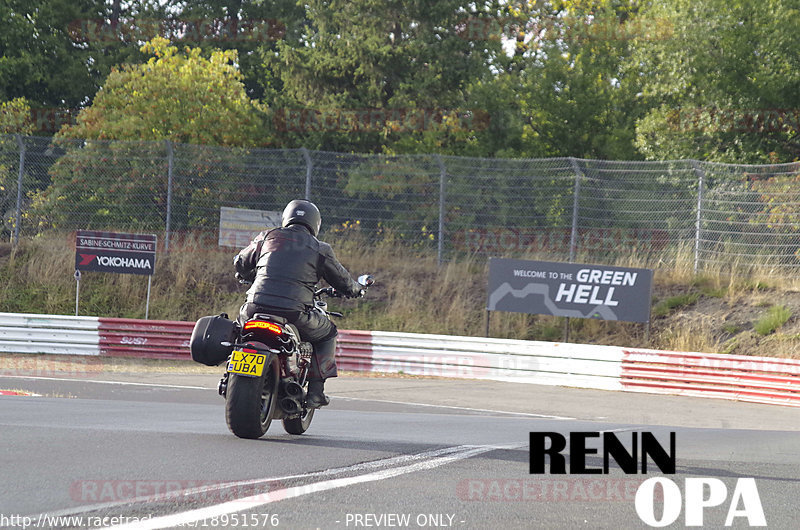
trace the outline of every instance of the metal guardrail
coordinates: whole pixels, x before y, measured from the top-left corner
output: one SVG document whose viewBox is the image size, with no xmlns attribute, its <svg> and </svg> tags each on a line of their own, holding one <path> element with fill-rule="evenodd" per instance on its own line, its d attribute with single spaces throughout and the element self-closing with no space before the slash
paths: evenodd
<svg viewBox="0 0 800 530">
<path fill-rule="evenodd" d="M 340 330 L 337 352 L 339 369 L 363 372 L 381 372 L 527 383 L 718 398 L 800 407 L 800 360 L 715 354 L 673 352 L 590 345 L 422 334 Z M 128 319 L 0 313 L 0 353 L 46 353 L 190 360 L 189 341 L 194 322 L 154 321 Z"/>
<path fill-rule="evenodd" d="M 57 315 L 16 314 L 10 313 L 0 313 L 0 352 L 56 354 L 100 355 L 98 331 L 99 319 L 94 317 L 74 317 Z"/>
</svg>

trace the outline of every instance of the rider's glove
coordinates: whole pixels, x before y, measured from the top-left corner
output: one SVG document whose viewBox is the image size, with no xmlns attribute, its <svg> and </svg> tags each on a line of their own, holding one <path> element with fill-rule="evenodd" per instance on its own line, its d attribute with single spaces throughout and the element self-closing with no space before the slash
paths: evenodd
<svg viewBox="0 0 800 530">
<path fill-rule="evenodd" d="M 251 275 L 246 276 L 238 272 L 235 273 L 235 278 L 241 283 L 251 283 L 254 281 L 254 277 L 255 276 Z"/>
</svg>

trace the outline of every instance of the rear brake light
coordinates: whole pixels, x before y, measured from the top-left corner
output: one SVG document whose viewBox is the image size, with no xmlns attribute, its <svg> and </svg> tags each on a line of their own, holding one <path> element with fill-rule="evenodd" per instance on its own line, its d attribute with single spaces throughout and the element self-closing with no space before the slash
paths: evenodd
<svg viewBox="0 0 800 530">
<path fill-rule="evenodd" d="M 244 330 L 263 329 L 271 332 L 275 334 L 282 334 L 283 330 L 280 326 L 276 324 L 271 322 L 261 321 L 251 321 L 244 324 Z"/>
</svg>

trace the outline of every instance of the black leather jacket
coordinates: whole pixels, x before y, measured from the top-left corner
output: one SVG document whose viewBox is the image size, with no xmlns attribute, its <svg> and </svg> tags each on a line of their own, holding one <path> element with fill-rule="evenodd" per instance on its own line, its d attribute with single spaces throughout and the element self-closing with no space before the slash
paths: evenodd
<svg viewBox="0 0 800 530">
<path fill-rule="evenodd" d="M 338 291 L 349 297 L 359 296 L 362 288 L 350 275 L 337 259 L 330 245 L 320 241 L 303 225 L 294 224 L 287 227 L 262 232 L 234 258 L 235 271 L 242 277 L 254 283 L 247 292 L 247 301 L 261 306 L 303 311 L 314 306 L 313 295 L 317 283 L 322 278 Z"/>
</svg>

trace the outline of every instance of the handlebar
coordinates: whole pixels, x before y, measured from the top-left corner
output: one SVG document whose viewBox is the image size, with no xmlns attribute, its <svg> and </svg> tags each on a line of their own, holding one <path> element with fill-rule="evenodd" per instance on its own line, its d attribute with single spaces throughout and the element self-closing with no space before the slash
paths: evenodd
<svg viewBox="0 0 800 530">
<path fill-rule="evenodd" d="M 327 287 L 316 290 L 314 294 L 315 298 L 319 298 L 323 295 L 334 298 L 340 298 L 345 296 L 333 287 Z M 357 283 L 362 286 L 362 296 L 366 289 L 373 285 L 375 281 L 373 275 L 363 275 L 358 277 Z"/>
<path fill-rule="evenodd" d="M 326 288 L 322 288 L 315 291 L 314 296 L 318 298 L 323 295 L 335 298 L 342 297 L 342 295 L 332 287 L 328 287 Z"/>
</svg>

